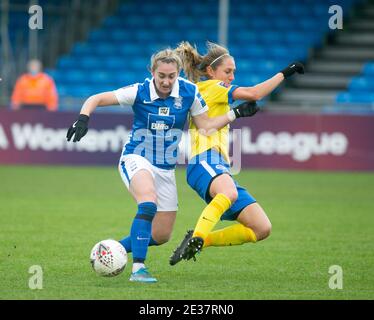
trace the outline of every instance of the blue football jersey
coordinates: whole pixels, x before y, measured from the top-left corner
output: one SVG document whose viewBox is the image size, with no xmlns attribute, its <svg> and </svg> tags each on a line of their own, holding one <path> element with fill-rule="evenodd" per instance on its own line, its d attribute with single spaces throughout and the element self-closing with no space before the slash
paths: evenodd
<svg viewBox="0 0 374 320">
<path fill-rule="evenodd" d="M 175 82 L 171 92 L 170 96 L 165 99 L 160 98 L 157 94 L 153 79 L 147 79 L 142 83 L 137 83 L 114 91 L 120 105 L 125 106 L 131 106 L 134 113 L 134 120 L 132 130 L 129 136 L 128 142 L 125 144 L 123 154 L 137 154 L 142 156 L 149 160 L 154 166 L 164 169 L 172 169 L 175 167 L 178 155 L 178 145 L 181 139 L 184 126 L 190 111 L 192 117 L 206 112 L 208 109 L 205 102 L 199 93 L 196 85 L 189 81 L 179 77 Z"/>
</svg>

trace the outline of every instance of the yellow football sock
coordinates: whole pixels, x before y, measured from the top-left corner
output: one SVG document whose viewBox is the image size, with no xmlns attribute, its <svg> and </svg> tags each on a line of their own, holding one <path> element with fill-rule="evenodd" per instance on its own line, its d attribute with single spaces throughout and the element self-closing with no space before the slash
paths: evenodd
<svg viewBox="0 0 374 320">
<path fill-rule="evenodd" d="M 235 224 L 228 227 L 211 232 L 206 238 L 204 242 L 204 247 L 213 246 L 223 246 L 240 245 L 244 243 L 251 242 L 256 242 L 257 240 L 256 234 L 254 232 L 251 228 L 246 227 L 241 224 Z"/>
<path fill-rule="evenodd" d="M 223 213 L 230 208 L 231 202 L 229 198 L 223 194 L 217 194 L 209 204 L 204 209 L 201 214 L 194 230 L 193 237 L 197 236 L 205 239 L 214 227 L 219 220 Z"/>
</svg>

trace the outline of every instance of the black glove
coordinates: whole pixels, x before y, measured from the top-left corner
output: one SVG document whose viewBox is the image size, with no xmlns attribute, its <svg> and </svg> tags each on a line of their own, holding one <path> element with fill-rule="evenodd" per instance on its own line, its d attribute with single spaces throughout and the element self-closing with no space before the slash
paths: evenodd
<svg viewBox="0 0 374 320">
<path fill-rule="evenodd" d="M 232 109 L 234 111 L 236 118 L 245 117 L 250 117 L 255 115 L 259 109 L 259 108 L 257 105 L 256 101 L 247 101 L 242 103 L 236 107 Z"/>
<path fill-rule="evenodd" d="M 304 74 L 304 66 L 302 63 L 298 62 L 294 62 L 281 71 L 279 72 L 283 73 L 284 77 L 287 78 L 291 76 L 295 73 Z"/>
<path fill-rule="evenodd" d="M 68 130 L 66 138 L 69 142 L 75 133 L 75 136 L 73 142 L 81 141 L 79 140 L 86 134 L 88 130 L 88 126 L 89 116 L 82 114 L 80 114 L 77 121 L 73 123 L 73 124 Z"/>
</svg>

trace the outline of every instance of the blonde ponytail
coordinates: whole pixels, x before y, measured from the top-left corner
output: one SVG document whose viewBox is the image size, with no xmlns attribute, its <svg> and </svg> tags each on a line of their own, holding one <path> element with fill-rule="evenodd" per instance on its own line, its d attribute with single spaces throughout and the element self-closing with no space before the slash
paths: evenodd
<svg viewBox="0 0 374 320">
<path fill-rule="evenodd" d="M 187 79 L 193 82 L 198 82 L 204 74 L 199 68 L 203 58 L 198 52 L 196 48 L 192 46 L 189 42 L 185 41 L 179 44 L 175 51 L 182 61 L 183 69 Z"/>
<path fill-rule="evenodd" d="M 207 54 L 203 56 L 199 54 L 196 48 L 192 46 L 189 42 L 185 41 L 179 44 L 175 51 L 182 61 L 183 70 L 186 76 L 190 81 L 194 82 L 198 82 L 203 77 L 209 77 L 206 70 L 209 65 L 214 71 L 221 64 L 225 57 L 230 56 L 229 51 L 224 47 L 214 43 L 208 41 L 206 45 L 208 50 Z"/>
</svg>

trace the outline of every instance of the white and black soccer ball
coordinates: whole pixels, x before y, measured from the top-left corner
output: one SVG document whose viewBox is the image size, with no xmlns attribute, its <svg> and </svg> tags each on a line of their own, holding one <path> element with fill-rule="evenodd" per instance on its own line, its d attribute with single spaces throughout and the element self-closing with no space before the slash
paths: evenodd
<svg viewBox="0 0 374 320">
<path fill-rule="evenodd" d="M 124 269 L 126 265 L 128 260 L 126 251 L 122 245 L 118 241 L 111 239 L 107 239 L 99 242 L 92 248 L 90 257 L 91 265 L 95 272 L 101 276 L 112 277 L 120 274 Z"/>
</svg>

